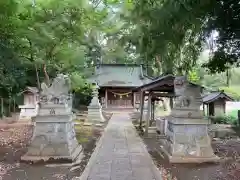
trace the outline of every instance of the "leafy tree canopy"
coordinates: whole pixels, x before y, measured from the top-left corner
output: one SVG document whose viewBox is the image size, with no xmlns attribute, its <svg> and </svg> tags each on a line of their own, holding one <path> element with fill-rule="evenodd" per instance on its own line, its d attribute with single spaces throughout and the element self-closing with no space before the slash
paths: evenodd
<svg viewBox="0 0 240 180">
<path fill-rule="evenodd" d="M 196 1 L 188 0 L 182 1 L 166 0 L 143 0 L 141 1 L 132 1 L 131 13 L 127 18 L 134 24 L 133 31 L 132 42 L 137 48 L 139 53 L 143 56 L 146 61 L 150 61 L 150 64 L 159 64 L 163 72 L 167 72 L 184 73 L 196 64 L 197 58 L 202 49 L 211 36 L 215 31 L 218 35 L 212 48 L 213 53 L 210 60 L 205 66 L 213 72 L 218 72 L 223 71 L 230 66 L 228 65 L 238 63 L 239 55 L 239 6 L 240 6 L 238 1 L 227 0 L 223 1 L 207 0 Z"/>
<path fill-rule="evenodd" d="M 239 12 L 240 6 L 238 1 L 228 0 L 203 0 L 199 1 L 191 0 L 178 1 L 174 0 L 143 0 L 139 1 L 119 0 L 65 0 L 61 1 L 53 0 L 24 0 L 20 2 L 16 0 L 5 0 L 0 3 L 2 9 L 0 13 L 1 22 L 0 27 L 0 95 L 6 97 L 17 94 L 28 85 L 33 86 L 39 86 L 39 82 L 44 80 L 48 83 L 58 72 L 70 73 L 73 83 L 74 92 L 87 88 L 85 92 L 91 87 L 85 83 L 84 78 L 92 74 L 97 60 L 106 63 L 144 63 L 147 68 L 149 75 L 158 76 L 165 73 L 185 74 L 194 81 L 204 83 L 205 70 L 198 67 L 202 65 L 198 61 L 200 53 L 207 46 L 211 51 L 209 60 L 204 62 L 204 66 L 212 72 L 222 72 L 239 64 Z M 204 84 L 209 84 L 212 78 L 208 78 Z M 230 80 L 225 83 L 229 84 Z"/>
<path fill-rule="evenodd" d="M 27 85 L 32 86 L 37 86 L 37 78 L 40 82 L 44 80 L 48 81 L 58 73 L 61 72 L 70 74 L 73 81 L 73 88 L 76 93 L 76 87 L 81 88 L 91 88 L 83 78 L 89 76 L 93 69 L 90 59 L 96 59 L 97 54 L 91 53 L 93 47 L 99 47 L 98 39 L 94 39 L 90 32 L 95 31 L 102 31 L 104 20 L 107 14 L 105 9 L 96 9 L 87 1 L 68 0 L 60 1 L 52 0 L 42 1 L 44 0 L 32 1 L 24 0 L 21 3 L 15 0 L 7 0 L 0 3 L 4 10 L 0 12 L 1 21 L 0 30 L 0 80 L 0 93 L 3 98 L 15 95 L 24 89 Z"/>
</svg>

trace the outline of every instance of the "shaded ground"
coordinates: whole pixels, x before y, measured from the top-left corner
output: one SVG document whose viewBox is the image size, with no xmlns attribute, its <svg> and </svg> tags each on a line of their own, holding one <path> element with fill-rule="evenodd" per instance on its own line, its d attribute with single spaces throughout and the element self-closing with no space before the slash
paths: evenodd
<svg viewBox="0 0 240 180">
<path fill-rule="evenodd" d="M 32 136 L 33 129 L 33 125 L 19 124 L 15 123 L 10 125 L 8 125 L 1 123 L 0 126 L 0 179 L 9 180 L 70 180 L 74 177 L 79 177 L 86 165 L 96 145 L 97 140 L 99 139 L 105 126 L 101 127 L 86 127 L 81 124 L 75 126 L 76 135 L 79 142 L 83 147 L 83 152 L 84 156 L 80 164 L 78 164 L 74 167 L 70 164 L 53 164 L 49 165 L 43 164 L 28 164 L 20 162 L 20 157 L 26 152 L 27 148 Z M 106 114 L 104 115 L 108 120 L 111 116 L 111 114 Z"/>
<path fill-rule="evenodd" d="M 140 135 L 144 141 L 146 145 L 148 150 L 156 164 L 163 174 L 165 179 L 168 180 L 176 179 L 179 180 L 239 180 L 240 178 L 240 143 L 239 139 L 235 138 L 229 139 L 222 139 L 214 140 L 212 143 L 215 152 L 221 159 L 220 163 L 216 164 L 211 163 L 197 164 L 170 164 L 167 159 L 161 151 L 160 144 L 159 136 L 152 134 L 147 138 Z"/>
</svg>

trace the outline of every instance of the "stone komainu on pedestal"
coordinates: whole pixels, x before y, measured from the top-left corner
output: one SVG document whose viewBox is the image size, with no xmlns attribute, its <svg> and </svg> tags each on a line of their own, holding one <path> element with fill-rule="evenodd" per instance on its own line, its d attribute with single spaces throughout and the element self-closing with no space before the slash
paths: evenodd
<svg viewBox="0 0 240 180">
<path fill-rule="evenodd" d="M 66 160 L 73 161 L 78 157 L 82 150 L 82 146 L 78 144 L 75 133 L 73 120 L 72 105 L 72 97 L 69 93 L 70 87 L 70 82 L 69 77 L 65 75 L 59 74 L 53 81 L 52 85 L 49 88 L 46 84 L 42 83 L 42 93 L 40 94 L 39 111 L 35 119 L 36 124 L 31 144 L 28 148 L 28 151 L 21 159 L 25 161 L 37 161 L 42 160 L 46 161 L 50 159 L 62 159 Z"/>
<path fill-rule="evenodd" d="M 208 121 L 204 120 L 202 112 L 200 110 L 200 105 L 202 104 L 201 91 L 201 87 L 197 85 L 189 83 L 185 76 L 176 77 L 174 81 L 174 85 L 175 95 L 177 96 L 175 106 L 172 110 L 171 114 L 168 118 L 168 125 L 166 134 L 168 139 L 164 141 L 164 145 L 163 149 L 169 158 L 170 162 L 179 163 L 197 163 L 206 162 L 217 161 L 220 159 L 214 155 L 213 150 L 211 146 L 211 140 L 208 134 Z"/>
</svg>

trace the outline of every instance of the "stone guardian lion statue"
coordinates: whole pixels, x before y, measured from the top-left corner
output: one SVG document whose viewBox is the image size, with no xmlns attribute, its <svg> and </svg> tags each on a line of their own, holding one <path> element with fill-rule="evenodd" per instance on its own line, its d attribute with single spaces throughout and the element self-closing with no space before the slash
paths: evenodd
<svg viewBox="0 0 240 180">
<path fill-rule="evenodd" d="M 175 95 L 177 96 L 175 104 L 175 107 L 180 107 L 178 108 L 187 107 L 191 107 L 191 105 L 193 102 L 193 100 L 192 93 L 188 91 L 189 83 L 186 77 L 187 76 L 177 76 L 174 81 L 174 85 Z"/>
<path fill-rule="evenodd" d="M 41 90 L 42 90 L 40 95 L 43 102 L 52 102 L 57 99 L 59 102 L 60 103 L 64 103 L 65 100 L 67 100 L 67 98 L 69 95 L 69 93 L 71 86 L 70 78 L 66 75 L 62 74 L 58 74 L 56 78 L 55 78 L 50 86 L 48 86 L 43 82 L 41 85 Z"/>
</svg>

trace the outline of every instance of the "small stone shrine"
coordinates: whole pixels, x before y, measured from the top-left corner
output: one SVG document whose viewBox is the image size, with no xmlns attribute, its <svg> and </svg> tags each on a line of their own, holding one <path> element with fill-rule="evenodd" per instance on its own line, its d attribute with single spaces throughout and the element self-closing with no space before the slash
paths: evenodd
<svg viewBox="0 0 240 180">
<path fill-rule="evenodd" d="M 202 104 L 201 91 L 201 87 L 197 85 L 189 83 L 185 76 L 175 77 L 174 83 L 174 87 L 176 98 L 177 96 L 175 106 L 172 110 L 171 114 L 168 117 L 168 122 L 166 135 L 167 137 L 163 144 L 163 149 L 168 157 L 170 162 L 175 163 L 191 163 L 214 162 L 220 160 L 213 152 L 211 145 L 211 140 L 208 134 L 208 121 L 204 120 L 202 114 L 200 110 L 200 105 Z"/>
<path fill-rule="evenodd" d="M 88 113 L 87 118 L 89 122 L 98 123 L 103 123 L 105 120 L 102 114 L 102 109 L 101 105 L 99 101 L 98 94 L 98 85 L 96 84 L 93 90 L 93 97 L 89 106 L 88 107 Z"/>
<path fill-rule="evenodd" d="M 20 112 L 19 119 L 21 121 L 30 120 L 37 115 L 38 109 L 39 92 L 37 88 L 35 87 L 30 87 L 28 86 L 23 92 L 19 93 L 19 95 L 23 95 L 24 99 L 24 105 L 19 105 Z"/>
<path fill-rule="evenodd" d="M 39 111 L 35 119 L 36 124 L 32 140 L 27 152 L 21 159 L 24 161 L 31 161 L 35 162 L 40 160 L 49 161 L 47 160 L 59 159 L 73 161 L 78 157 L 82 150 L 82 146 L 78 144 L 75 134 L 73 119 L 72 106 L 72 97 L 69 93 L 70 87 L 70 80 L 67 75 L 59 74 L 53 81 L 49 88 L 45 83 L 40 84 L 42 90 L 40 94 Z"/>
</svg>

